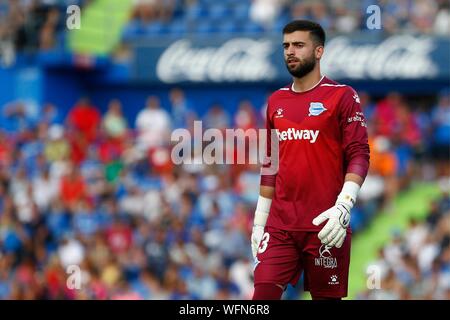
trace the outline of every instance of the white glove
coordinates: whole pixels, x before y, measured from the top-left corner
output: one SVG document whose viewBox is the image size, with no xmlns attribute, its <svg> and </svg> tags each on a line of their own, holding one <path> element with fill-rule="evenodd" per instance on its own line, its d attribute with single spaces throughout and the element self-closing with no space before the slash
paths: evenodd
<svg viewBox="0 0 450 320">
<path fill-rule="evenodd" d="M 350 207 L 340 203 L 325 211 L 318 216 L 313 220 L 313 224 L 317 226 L 321 224 L 328 219 L 328 221 L 319 233 L 318 236 L 322 243 L 330 247 L 336 246 L 337 248 L 341 247 L 345 239 L 346 234 L 346 230 L 349 224 L 350 220 Z"/>
<path fill-rule="evenodd" d="M 256 225 L 254 225 L 252 229 L 251 241 L 252 253 L 254 258 L 256 259 L 257 252 L 264 233 L 264 226 Z"/>
<path fill-rule="evenodd" d="M 251 241 L 252 253 L 255 260 L 257 255 L 260 243 L 264 234 L 264 229 L 270 210 L 272 199 L 267 198 L 259 196 L 255 213 L 254 224 L 252 230 Z"/>
<path fill-rule="evenodd" d="M 354 205 L 357 193 L 360 187 L 356 182 L 346 181 L 344 186 L 334 206 L 317 216 L 312 223 L 317 226 L 318 226 L 328 219 L 328 221 L 319 233 L 318 236 L 322 243 L 330 247 L 336 246 L 339 249 L 342 245 L 346 236 L 346 230 L 350 222 L 351 217 L 350 212 Z"/>
</svg>

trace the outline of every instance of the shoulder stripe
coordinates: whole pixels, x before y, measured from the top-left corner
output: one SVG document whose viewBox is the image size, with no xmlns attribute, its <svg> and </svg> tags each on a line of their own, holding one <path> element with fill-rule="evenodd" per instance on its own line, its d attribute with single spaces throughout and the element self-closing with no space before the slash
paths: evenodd
<svg viewBox="0 0 450 320">
<path fill-rule="evenodd" d="M 283 87 L 283 88 L 278 89 L 280 90 L 289 90 L 289 88 L 288 88 Z"/>
<path fill-rule="evenodd" d="M 338 85 L 332 84 L 324 83 L 326 84 L 322 84 L 319 86 L 327 86 L 340 87 L 344 87 L 348 85 L 340 84 L 336 84 Z"/>
</svg>

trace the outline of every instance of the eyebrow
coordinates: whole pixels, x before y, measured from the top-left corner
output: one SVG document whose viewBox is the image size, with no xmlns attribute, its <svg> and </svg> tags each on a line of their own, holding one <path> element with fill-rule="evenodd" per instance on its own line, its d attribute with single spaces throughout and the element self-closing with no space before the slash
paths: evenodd
<svg viewBox="0 0 450 320">
<path fill-rule="evenodd" d="M 283 46 L 286 45 L 288 45 L 290 43 L 294 45 L 301 44 L 306 44 L 305 42 L 301 41 L 294 41 L 292 42 L 283 42 Z"/>
</svg>

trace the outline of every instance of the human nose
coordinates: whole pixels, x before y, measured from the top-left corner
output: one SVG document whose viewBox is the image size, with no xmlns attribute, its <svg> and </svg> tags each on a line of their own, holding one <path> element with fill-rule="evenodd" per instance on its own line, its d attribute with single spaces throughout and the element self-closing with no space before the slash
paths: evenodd
<svg viewBox="0 0 450 320">
<path fill-rule="evenodd" d="M 286 49 L 286 54 L 289 56 L 294 55 L 294 47 L 291 45 L 289 45 Z"/>
</svg>

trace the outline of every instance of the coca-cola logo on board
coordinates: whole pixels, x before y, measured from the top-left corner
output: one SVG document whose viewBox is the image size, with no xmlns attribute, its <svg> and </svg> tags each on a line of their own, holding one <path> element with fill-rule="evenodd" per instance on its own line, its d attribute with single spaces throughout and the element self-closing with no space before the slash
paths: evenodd
<svg viewBox="0 0 450 320">
<path fill-rule="evenodd" d="M 430 53 L 435 49 L 435 45 L 432 39 L 425 37 L 416 37 L 409 35 L 391 36 L 382 42 L 373 44 L 357 44 L 352 42 L 350 38 L 344 36 L 334 38 L 325 46 L 325 53 L 322 60 L 322 69 L 329 77 L 338 76 L 342 78 L 366 79 L 407 79 L 430 78 L 436 76 L 438 72 L 438 68 L 432 60 Z"/>
<path fill-rule="evenodd" d="M 238 38 L 227 41 L 218 47 L 194 47 L 190 40 L 183 39 L 175 42 L 168 47 L 162 54 L 157 63 L 156 69 L 158 78 L 165 83 L 173 83 L 182 81 L 207 82 L 245 81 L 250 82 L 265 80 L 273 80 L 276 76 L 276 69 L 273 65 L 270 57 L 274 49 L 273 43 L 269 40 L 257 40 L 246 38 Z"/>
</svg>

